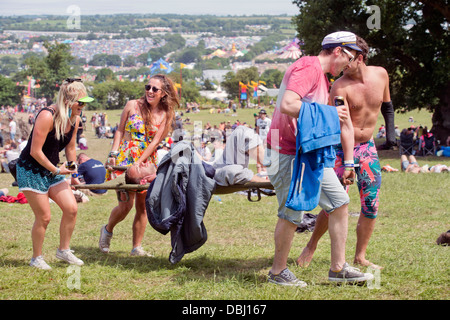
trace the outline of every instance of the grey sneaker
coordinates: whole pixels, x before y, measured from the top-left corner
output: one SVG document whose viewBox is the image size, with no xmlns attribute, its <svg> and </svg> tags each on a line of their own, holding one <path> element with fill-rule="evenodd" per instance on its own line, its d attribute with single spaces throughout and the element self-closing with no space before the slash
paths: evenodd
<svg viewBox="0 0 450 320">
<path fill-rule="evenodd" d="M 329 281 L 339 283 L 363 283 L 373 279 L 374 275 L 370 273 L 362 273 L 358 268 L 352 267 L 347 263 L 345 263 L 341 271 L 337 272 L 333 272 L 330 268 L 328 278 Z"/>
<path fill-rule="evenodd" d="M 114 235 L 106 230 L 106 225 L 104 225 L 103 227 L 102 225 L 100 232 L 99 247 L 101 251 L 105 253 L 109 253 L 110 249 L 110 243 L 113 236 Z"/>
<path fill-rule="evenodd" d="M 72 264 L 80 266 L 84 265 L 84 262 L 73 254 L 73 250 L 68 249 L 64 250 L 60 250 L 58 247 L 56 253 L 56 258 L 67 262 L 70 264 Z"/>
<path fill-rule="evenodd" d="M 32 258 L 29 265 L 36 268 L 44 270 L 51 270 L 51 268 L 44 260 L 42 256 L 39 256 L 35 258 Z"/>
<path fill-rule="evenodd" d="M 139 246 L 134 248 L 133 248 L 130 254 L 132 256 L 142 256 L 153 257 L 153 255 L 149 253 L 146 252 L 142 247 L 143 246 Z"/>
<path fill-rule="evenodd" d="M 274 283 L 275 284 L 287 286 L 291 286 L 306 287 L 307 285 L 306 283 L 296 278 L 296 276 L 287 268 L 283 270 L 278 274 L 273 274 L 273 273 L 269 271 L 268 278 L 268 282 Z"/>
</svg>

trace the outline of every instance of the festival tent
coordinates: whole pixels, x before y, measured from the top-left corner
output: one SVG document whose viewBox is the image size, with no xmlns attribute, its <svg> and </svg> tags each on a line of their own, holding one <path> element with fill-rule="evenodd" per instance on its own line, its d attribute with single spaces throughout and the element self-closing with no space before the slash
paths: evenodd
<svg viewBox="0 0 450 320">
<path fill-rule="evenodd" d="M 160 59 L 153 63 L 150 67 L 151 72 L 152 74 L 155 72 L 160 72 L 157 70 L 160 70 L 166 73 L 167 74 L 173 71 L 173 69 L 169 64 L 169 63 L 161 58 Z"/>
<path fill-rule="evenodd" d="M 302 53 L 299 46 L 298 41 L 295 37 L 294 40 L 282 49 L 281 53 L 278 58 L 281 59 L 293 59 L 295 60 L 299 58 L 302 54 Z"/>
<path fill-rule="evenodd" d="M 216 50 L 207 57 L 210 58 L 211 58 L 215 56 L 220 57 L 224 57 L 226 54 L 226 52 L 220 49 L 218 49 Z"/>
</svg>

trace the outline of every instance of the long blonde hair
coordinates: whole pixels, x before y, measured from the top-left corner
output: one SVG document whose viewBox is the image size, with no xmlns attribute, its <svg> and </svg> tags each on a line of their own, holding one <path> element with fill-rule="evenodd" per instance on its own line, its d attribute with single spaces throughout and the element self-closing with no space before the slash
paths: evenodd
<svg viewBox="0 0 450 320">
<path fill-rule="evenodd" d="M 84 85 L 81 80 L 65 79 L 58 93 L 56 104 L 56 108 L 54 118 L 54 126 L 56 134 L 55 135 L 57 140 L 61 140 L 64 136 L 67 125 L 69 118 L 69 110 L 71 105 L 75 104 L 78 100 L 81 92 L 85 97 L 86 93 L 86 89 Z"/>
</svg>

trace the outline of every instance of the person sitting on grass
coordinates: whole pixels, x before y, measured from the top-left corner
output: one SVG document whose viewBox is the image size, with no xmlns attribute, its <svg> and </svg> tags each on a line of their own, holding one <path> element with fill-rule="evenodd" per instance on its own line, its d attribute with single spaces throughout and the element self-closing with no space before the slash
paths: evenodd
<svg viewBox="0 0 450 320">
<path fill-rule="evenodd" d="M 7 196 L 9 192 L 9 189 L 5 188 L 1 188 L 3 189 L 0 189 L 0 197 L 3 196 Z"/>
</svg>

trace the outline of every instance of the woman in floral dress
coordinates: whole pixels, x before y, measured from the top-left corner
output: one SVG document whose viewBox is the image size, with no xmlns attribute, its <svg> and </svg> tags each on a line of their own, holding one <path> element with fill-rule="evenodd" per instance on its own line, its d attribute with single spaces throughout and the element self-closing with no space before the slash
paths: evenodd
<svg viewBox="0 0 450 320">
<path fill-rule="evenodd" d="M 178 97 L 172 81 L 165 76 L 157 74 L 151 77 L 145 88 L 145 95 L 139 99 L 129 101 L 123 110 L 118 128 L 114 137 L 111 151 L 108 158 L 107 165 L 128 166 L 135 164 L 152 164 L 157 165 L 157 147 L 170 131 L 174 117 L 174 109 L 179 103 Z M 128 192 L 117 195 L 121 199 L 111 213 L 107 224 L 102 227 L 100 233 L 99 247 L 102 252 L 109 253 L 110 245 L 114 227 L 127 216 L 135 203 L 136 213 L 133 223 L 133 244 L 131 254 L 140 256 L 148 255 L 142 248 L 141 244 L 143 239 L 147 222 L 147 216 L 145 206 L 146 191 L 142 192 Z M 108 182 L 124 172 L 107 170 L 106 178 Z"/>
</svg>

